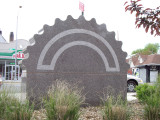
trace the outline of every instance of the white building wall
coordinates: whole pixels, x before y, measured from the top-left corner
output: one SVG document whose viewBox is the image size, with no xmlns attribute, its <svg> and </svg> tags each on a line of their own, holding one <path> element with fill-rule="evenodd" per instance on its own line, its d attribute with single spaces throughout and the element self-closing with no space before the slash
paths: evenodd
<svg viewBox="0 0 160 120">
<path fill-rule="evenodd" d="M 134 66 L 133 62 L 130 63 L 130 68 L 133 68 Z"/>
<path fill-rule="evenodd" d="M 142 82 L 146 83 L 146 69 L 144 68 L 140 68 L 139 71 L 139 77 L 144 81 Z"/>
<path fill-rule="evenodd" d="M 158 71 L 150 71 L 150 82 L 152 83 L 156 82 L 158 75 Z"/>
</svg>

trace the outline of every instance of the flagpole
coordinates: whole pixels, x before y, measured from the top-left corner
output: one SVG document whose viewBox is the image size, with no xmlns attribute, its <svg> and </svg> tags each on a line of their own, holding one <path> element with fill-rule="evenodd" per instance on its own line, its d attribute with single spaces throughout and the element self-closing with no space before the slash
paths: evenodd
<svg viewBox="0 0 160 120">
<path fill-rule="evenodd" d="M 84 12 L 82 10 L 82 16 L 84 16 Z"/>
<path fill-rule="evenodd" d="M 82 16 L 84 16 L 84 4 L 83 3 L 79 1 L 79 8 L 82 12 Z"/>
</svg>

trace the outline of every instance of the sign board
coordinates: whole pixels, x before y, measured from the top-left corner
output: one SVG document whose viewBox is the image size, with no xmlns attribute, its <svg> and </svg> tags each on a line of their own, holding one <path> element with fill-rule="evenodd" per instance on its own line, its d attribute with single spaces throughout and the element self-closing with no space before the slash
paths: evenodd
<svg viewBox="0 0 160 120">
<path fill-rule="evenodd" d="M 15 63 L 8 63 L 11 65 L 15 65 Z"/>
<path fill-rule="evenodd" d="M 9 50 L 15 50 L 15 48 L 9 48 Z"/>
<path fill-rule="evenodd" d="M 17 59 L 24 59 L 24 53 L 18 52 L 17 55 Z M 14 60 L 16 56 L 15 55 L 14 53 L 12 56 L 12 60 L 14 57 Z"/>
<path fill-rule="evenodd" d="M 153 66 L 150 66 L 150 70 L 152 71 L 156 71 L 157 69 L 157 67 L 155 65 L 151 65 Z"/>
<path fill-rule="evenodd" d="M 127 72 L 125 72 L 129 69 L 129 65 L 126 62 L 126 52 L 123 52 L 121 48 L 122 42 L 115 40 L 115 32 L 110 32 L 106 30 L 106 25 L 104 24 L 98 25 L 94 18 L 89 21 L 85 19 L 83 15 L 76 19 L 72 18 L 72 16 L 68 16 L 65 22 L 57 22 L 61 19 L 55 19 L 55 25 L 51 26 L 46 25 L 43 34 L 38 35 L 38 34 L 34 36 L 35 45 L 30 45 L 25 52 L 29 54 L 28 58 L 23 60 L 22 63 L 25 67 L 27 71 L 27 78 L 23 79 L 26 81 L 26 91 L 28 96 L 31 101 L 33 100 L 39 101 L 40 96 L 45 96 L 47 92 L 50 87 L 57 79 L 66 81 L 68 83 L 74 86 L 75 83 L 77 83 L 79 88 L 84 88 L 81 92 L 85 95 L 86 99 L 85 103 L 89 103 L 87 104 L 97 106 L 100 104 L 101 100 L 100 98 L 104 97 L 104 90 L 106 93 L 110 93 L 110 88 L 112 88 L 113 96 L 121 95 L 124 99 L 127 94 L 127 87 L 126 83 L 127 79 Z M 84 6 L 82 3 L 82 10 L 84 10 Z"/>
</svg>

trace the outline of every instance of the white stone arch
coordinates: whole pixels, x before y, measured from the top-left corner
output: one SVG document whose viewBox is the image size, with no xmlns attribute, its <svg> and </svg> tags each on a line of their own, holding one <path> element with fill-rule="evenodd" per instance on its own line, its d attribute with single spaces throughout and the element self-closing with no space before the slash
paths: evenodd
<svg viewBox="0 0 160 120">
<path fill-rule="evenodd" d="M 109 71 L 113 72 L 114 71 L 120 71 L 119 64 L 117 57 L 115 53 L 115 52 L 111 46 L 103 37 L 92 31 L 87 30 L 83 29 L 69 29 L 71 30 L 67 30 L 58 34 L 49 41 L 45 46 L 40 55 L 37 66 L 37 69 L 42 70 L 54 70 L 54 68 L 56 61 L 60 55 L 59 53 L 61 53 L 64 49 L 68 47 L 69 44 L 69 46 L 76 45 L 77 45 L 78 42 L 81 44 L 91 48 L 97 52 L 101 57 L 105 65 L 106 71 L 106 72 Z M 68 43 L 59 49 L 53 57 L 53 58 L 50 65 L 42 65 L 44 58 L 50 47 L 57 41 L 61 38 L 71 34 L 75 34 L 76 33 L 82 33 L 90 35 L 96 38 L 102 42 L 109 50 L 112 56 L 113 56 L 113 61 L 114 59 L 115 66 L 114 68 L 110 68 L 108 62 L 108 61 L 104 54 L 99 48 L 92 44 L 88 42 L 83 41 L 77 41 L 69 43 Z M 56 55 L 57 57 L 54 56 Z"/>
</svg>

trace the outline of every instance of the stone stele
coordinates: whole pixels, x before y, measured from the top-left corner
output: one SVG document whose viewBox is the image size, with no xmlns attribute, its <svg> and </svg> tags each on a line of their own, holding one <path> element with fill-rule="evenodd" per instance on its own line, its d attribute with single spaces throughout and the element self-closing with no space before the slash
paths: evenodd
<svg viewBox="0 0 160 120">
<path fill-rule="evenodd" d="M 32 45 L 27 47 L 26 53 L 29 55 L 27 59 L 23 60 L 23 65 L 27 68 L 26 88 L 27 94 L 30 98 L 37 98 L 42 95 L 46 95 L 47 91 L 54 81 L 59 80 L 64 80 L 71 84 L 77 84 L 81 88 L 83 93 L 87 97 L 85 102 L 91 105 L 99 105 L 101 100 L 99 99 L 104 97 L 102 96 L 109 91 L 111 87 L 115 95 L 121 94 L 122 96 L 126 97 L 127 87 L 127 71 L 129 66 L 126 62 L 127 53 L 122 51 L 121 47 L 123 42 L 115 40 L 115 32 L 107 32 L 105 24 L 98 25 L 94 18 L 89 21 L 85 20 L 84 16 L 81 16 L 77 19 L 72 18 L 72 16 L 68 16 L 65 21 L 58 19 L 55 20 L 55 24 L 52 26 L 44 25 L 43 30 L 43 34 L 36 34 L 31 41 Z"/>
</svg>

